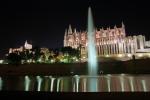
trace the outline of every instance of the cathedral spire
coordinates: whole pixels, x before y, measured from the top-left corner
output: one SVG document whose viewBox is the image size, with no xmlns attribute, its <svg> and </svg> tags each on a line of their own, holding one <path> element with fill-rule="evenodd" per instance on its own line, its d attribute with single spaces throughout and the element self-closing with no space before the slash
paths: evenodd
<svg viewBox="0 0 150 100">
<path fill-rule="evenodd" d="M 69 24 L 68 34 L 72 34 L 72 31 L 71 24 Z"/>
<path fill-rule="evenodd" d="M 77 33 L 76 28 L 74 29 L 74 33 Z"/>
<path fill-rule="evenodd" d="M 116 29 L 117 27 L 115 24 L 114 28 Z"/>
<path fill-rule="evenodd" d="M 122 20 L 122 31 L 124 35 L 126 35 L 125 30 L 125 26 Z"/>
<path fill-rule="evenodd" d="M 26 46 L 28 43 L 26 39 L 25 44 Z"/>
<path fill-rule="evenodd" d="M 65 36 L 67 36 L 67 28 L 65 31 Z"/>
<path fill-rule="evenodd" d="M 125 26 L 122 20 L 122 28 L 125 28 Z"/>
</svg>

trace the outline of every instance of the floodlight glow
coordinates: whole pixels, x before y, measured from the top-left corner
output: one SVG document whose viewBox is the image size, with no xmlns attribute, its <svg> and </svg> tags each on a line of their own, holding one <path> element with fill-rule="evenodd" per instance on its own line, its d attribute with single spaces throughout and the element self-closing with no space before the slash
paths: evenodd
<svg viewBox="0 0 150 100">
<path fill-rule="evenodd" d="M 41 58 L 37 61 L 41 62 L 42 61 Z"/>
<path fill-rule="evenodd" d="M 130 57 L 133 55 L 129 54 L 126 56 Z"/>
<path fill-rule="evenodd" d="M 83 60 L 84 59 L 87 57 L 83 56 Z"/>
<path fill-rule="evenodd" d="M 55 60 L 51 59 L 51 63 L 55 62 L 53 61 Z"/>
<path fill-rule="evenodd" d="M 83 92 L 86 92 L 86 86 L 87 80 L 85 79 L 83 79 Z"/>
<path fill-rule="evenodd" d="M 144 93 L 145 92 L 147 92 L 147 89 L 145 80 L 141 80 Z"/>
<path fill-rule="evenodd" d="M 110 76 L 107 77 L 107 82 L 108 92 L 111 92 L 111 83 Z"/>
<path fill-rule="evenodd" d="M 130 77 L 129 80 L 130 85 L 132 93 L 133 91 L 134 93 L 134 86 L 133 81 L 133 77 Z"/>
<path fill-rule="evenodd" d="M 108 55 L 104 56 L 107 57 L 111 57 Z"/>
<path fill-rule="evenodd" d="M 77 62 L 80 60 L 76 59 L 76 63 Z"/>
<path fill-rule="evenodd" d="M 38 87 L 37 90 L 38 91 L 42 90 L 41 89 L 42 78 L 39 76 L 37 76 Z"/>
<path fill-rule="evenodd" d="M 1 76 L 0 79 L 0 92 L 2 90 L 3 82 Z"/>
<path fill-rule="evenodd" d="M 50 91 L 53 92 L 54 82 L 55 78 L 50 77 L 51 80 Z"/>
<path fill-rule="evenodd" d="M 59 92 L 59 89 L 60 85 L 59 87 L 60 83 L 60 79 L 58 77 L 57 82 L 57 92 Z"/>
<path fill-rule="evenodd" d="M 144 55 L 142 54 L 138 54 L 138 57 L 142 57 Z"/>
<path fill-rule="evenodd" d="M 126 91 L 125 90 L 124 84 L 125 80 L 124 82 L 124 77 L 122 76 L 120 76 L 121 89 L 122 92 Z"/>
<path fill-rule="evenodd" d="M 0 64 L 2 64 L 4 60 L 0 60 Z"/>
<path fill-rule="evenodd" d="M 75 91 L 78 92 L 79 90 L 79 78 L 81 78 L 77 75 L 73 76 L 75 77 L 75 82 L 76 86 L 75 84 L 76 88 Z"/>
<path fill-rule="evenodd" d="M 147 57 L 150 57 L 150 53 L 146 54 L 149 56 Z"/>
<path fill-rule="evenodd" d="M 25 76 L 25 91 L 29 91 L 30 82 L 30 78 L 27 76 Z"/>
<path fill-rule="evenodd" d="M 118 57 L 123 57 L 123 55 L 121 54 L 119 54 Z"/>
</svg>

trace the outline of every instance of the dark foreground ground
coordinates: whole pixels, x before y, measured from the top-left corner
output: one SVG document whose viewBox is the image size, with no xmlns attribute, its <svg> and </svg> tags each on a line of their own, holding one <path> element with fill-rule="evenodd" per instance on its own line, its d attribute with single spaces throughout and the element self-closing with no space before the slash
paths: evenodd
<svg viewBox="0 0 150 100">
<path fill-rule="evenodd" d="M 55 92 L 51 93 L 52 92 L 33 92 L 13 91 L 1 91 L 0 94 L 0 99 L 2 100 L 6 100 L 10 98 L 10 100 L 23 100 L 21 99 L 30 100 L 55 100 L 92 100 L 90 99 L 99 100 L 138 100 L 149 100 L 150 96 L 150 92 L 114 92 L 108 93 L 110 92 L 106 92 L 88 93 L 90 92 L 85 93 L 81 92 L 83 93 L 63 92 L 59 93 Z M 87 63 L 79 63 L 77 64 L 35 64 L 17 65 L 19 66 L 11 65 L 0 65 L 0 76 L 11 75 L 57 75 L 61 76 L 68 75 L 76 75 L 74 74 L 82 75 L 86 75 L 87 73 Z M 118 74 L 122 73 L 135 74 L 150 74 L 150 59 L 145 59 L 141 60 L 129 61 L 123 62 L 119 61 L 111 62 L 103 62 L 99 63 L 99 67 L 98 72 L 103 71 L 103 74 Z"/>
<path fill-rule="evenodd" d="M 0 65 L 0 76 L 11 75 L 56 75 L 60 76 L 75 75 L 86 75 L 88 70 L 87 63 L 73 63 L 67 64 L 61 63 L 57 63 L 55 64 L 32 64 L 14 65 Z M 123 61 L 117 61 L 101 62 L 97 65 L 99 65 L 98 69 L 98 73 L 105 74 L 119 74 L 123 73 L 132 74 L 150 74 L 150 59 L 140 59 L 142 60 L 137 60 Z"/>
<path fill-rule="evenodd" d="M 150 93 L 138 92 L 133 92 L 135 93 L 129 92 L 123 93 L 119 92 L 105 93 L 57 93 L 41 92 L 0 92 L 0 94 L 1 100 L 15 100 L 13 99 L 18 100 L 23 100 L 21 99 L 28 100 L 92 100 L 90 99 L 99 100 L 136 100 L 134 99 L 139 100 L 149 100 L 150 94 Z"/>
</svg>

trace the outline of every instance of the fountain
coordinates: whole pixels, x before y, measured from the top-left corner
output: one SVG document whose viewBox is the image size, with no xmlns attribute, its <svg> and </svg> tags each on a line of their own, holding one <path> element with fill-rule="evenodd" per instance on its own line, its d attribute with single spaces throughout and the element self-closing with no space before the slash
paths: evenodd
<svg viewBox="0 0 150 100">
<path fill-rule="evenodd" d="M 28 76 L 25 76 L 25 91 L 29 91 L 30 79 Z"/>
<path fill-rule="evenodd" d="M 95 40 L 94 27 L 92 13 L 91 9 L 89 6 L 88 13 L 88 75 L 91 76 L 97 76 L 97 60 L 96 53 Z M 97 91 L 96 78 L 90 78 L 88 82 L 89 83 L 88 86 L 88 91 L 91 92 L 95 92 Z"/>
<path fill-rule="evenodd" d="M 54 88 L 53 90 L 54 86 L 54 81 L 56 79 L 51 76 L 49 77 L 51 81 L 50 87 L 50 91 L 53 92 Z"/>
<path fill-rule="evenodd" d="M 88 11 L 88 23 L 87 27 L 88 41 L 88 66 L 88 75 L 84 75 L 64 76 L 42 76 L 44 75 L 38 76 L 27 76 L 29 75 L 23 76 L 3 76 L 1 77 L 0 75 L 0 91 L 22 90 L 23 91 L 41 91 L 60 92 L 140 92 L 138 91 L 149 92 L 150 90 L 150 75 L 144 75 L 146 74 L 140 75 L 122 74 L 116 74 L 98 75 L 98 66 L 96 54 L 97 53 L 95 43 L 95 36 L 93 20 L 91 8 L 89 6 Z M 22 84 L 24 81 L 24 85 L 22 85 Z"/>
<path fill-rule="evenodd" d="M 37 84 L 38 82 L 37 87 L 37 91 L 40 91 L 41 89 L 42 78 L 39 76 L 35 77 L 37 78 Z"/>
</svg>

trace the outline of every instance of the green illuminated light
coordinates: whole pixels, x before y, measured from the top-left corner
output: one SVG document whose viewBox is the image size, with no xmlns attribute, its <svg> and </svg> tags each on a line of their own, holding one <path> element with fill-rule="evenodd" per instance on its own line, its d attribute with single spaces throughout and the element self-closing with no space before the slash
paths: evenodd
<svg viewBox="0 0 150 100">
<path fill-rule="evenodd" d="M 29 91 L 30 81 L 29 77 L 27 76 L 25 76 L 25 91 Z"/>
</svg>

